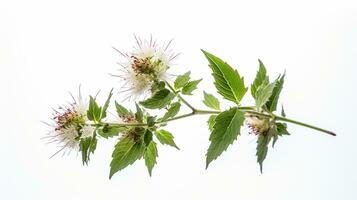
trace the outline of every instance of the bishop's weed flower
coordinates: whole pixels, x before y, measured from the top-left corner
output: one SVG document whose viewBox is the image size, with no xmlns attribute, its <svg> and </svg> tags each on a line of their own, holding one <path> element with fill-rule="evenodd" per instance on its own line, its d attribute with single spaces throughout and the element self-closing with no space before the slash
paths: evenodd
<svg viewBox="0 0 357 200">
<path fill-rule="evenodd" d="M 95 128 L 87 124 L 88 120 L 87 115 L 88 104 L 83 100 L 80 94 L 77 100 L 73 98 L 73 102 L 68 105 L 60 107 L 54 111 L 51 123 L 45 123 L 51 127 L 49 134 L 46 138 L 49 138 L 49 142 L 58 142 L 60 149 L 56 153 L 51 156 L 51 158 L 63 150 L 63 155 L 64 154 L 73 150 L 78 151 L 79 149 L 79 143 L 82 138 L 92 137 L 94 132 Z"/>
<path fill-rule="evenodd" d="M 173 52 L 170 48 L 172 40 L 165 44 L 159 45 L 151 36 L 149 40 L 139 38 L 135 36 L 136 45 L 132 51 L 125 53 L 116 49 L 124 58 L 123 62 L 117 63 L 120 65 L 119 74 L 112 75 L 118 77 L 122 80 L 121 92 L 126 94 L 125 99 L 129 99 L 133 97 L 133 99 L 142 95 L 146 95 L 151 92 L 153 84 L 159 81 L 168 79 L 168 75 L 167 71 L 173 64 L 173 62 L 178 55 L 178 54 Z"/>
<path fill-rule="evenodd" d="M 270 127 L 270 123 L 268 118 L 252 115 L 246 115 L 245 121 L 247 125 L 250 130 L 250 134 L 260 135 L 264 135 L 265 134 L 269 131 Z"/>
</svg>

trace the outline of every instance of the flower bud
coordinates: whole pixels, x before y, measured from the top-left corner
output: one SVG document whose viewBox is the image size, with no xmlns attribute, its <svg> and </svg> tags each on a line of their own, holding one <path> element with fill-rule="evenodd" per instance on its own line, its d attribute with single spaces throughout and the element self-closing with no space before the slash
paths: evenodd
<svg viewBox="0 0 357 200">
<path fill-rule="evenodd" d="M 252 133 L 256 135 L 265 134 L 269 131 L 270 127 L 270 123 L 268 118 L 264 117 L 257 116 L 253 115 L 246 115 L 246 123 L 251 132 L 248 133 L 252 134 Z"/>
</svg>

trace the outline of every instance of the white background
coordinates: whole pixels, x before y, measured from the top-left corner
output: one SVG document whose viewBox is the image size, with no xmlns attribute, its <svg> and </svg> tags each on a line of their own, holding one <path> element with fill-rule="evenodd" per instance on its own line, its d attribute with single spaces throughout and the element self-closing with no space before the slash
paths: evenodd
<svg viewBox="0 0 357 200">
<path fill-rule="evenodd" d="M 353 1 L 303 1 L 182 1 L 60 1 L 2 1 L 0 3 L 0 72 L 1 101 L 0 176 L 1 199 L 214 199 L 341 199 L 347 200 L 357 199 L 355 188 L 357 183 L 356 139 L 356 84 L 357 8 Z M 290 125 L 289 129 L 292 135 L 279 140 L 275 148 L 269 151 L 264 167 L 264 173 L 260 174 L 255 155 L 255 139 L 246 133 L 205 171 L 205 155 L 208 144 L 209 133 L 206 127 L 207 116 L 196 117 L 175 122 L 166 127 L 174 134 L 181 151 L 165 146 L 160 146 L 158 163 L 150 179 L 142 159 L 108 180 L 110 157 L 116 139 L 99 141 L 97 150 L 88 167 L 82 167 L 80 156 L 73 153 L 69 156 L 49 158 L 57 149 L 55 144 L 48 144 L 40 138 L 46 134 L 48 128 L 39 121 L 50 121 L 51 109 L 72 100 L 67 92 L 75 92 L 81 83 L 84 94 L 94 94 L 102 88 L 101 96 L 103 100 L 111 87 L 119 88 L 118 80 L 107 75 L 116 71 L 118 67 L 115 63 L 121 59 L 111 46 L 127 51 L 134 44 L 133 33 L 143 37 L 153 36 L 164 42 L 174 37 L 174 50 L 182 53 L 172 71 L 175 75 L 190 70 L 194 78 L 205 78 L 200 86 L 211 93 L 215 92 L 207 62 L 200 51 L 200 47 L 219 56 L 227 61 L 244 75 L 247 84 L 252 81 L 258 67 L 257 58 L 263 59 L 272 78 L 286 70 L 286 82 L 281 98 L 289 117 L 318 125 L 335 131 L 339 136 L 333 137 L 301 127 Z M 192 103 L 201 108 L 202 91 L 195 91 L 196 97 L 189 98 Z M 244 102 L 248 104 L 253 101 L 247 97 Z M 114 98 L 120 100 L 120 94 Z"/>
</svg>

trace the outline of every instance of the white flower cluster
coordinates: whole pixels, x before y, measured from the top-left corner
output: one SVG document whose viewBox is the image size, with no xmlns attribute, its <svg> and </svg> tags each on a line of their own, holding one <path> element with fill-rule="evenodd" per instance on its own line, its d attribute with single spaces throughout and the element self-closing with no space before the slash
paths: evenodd
<svg viewBox="0 0 357 200">
<path fill-rule="evenodd" d="M 165 80 L 169 77 L 167 71 L 173 64 L 173 60 L 179 55 L 175 53 L 170 49 L 171 41 L 166 44 L 159 46 L 156 41 L 152 39 L 152 37 L 148 40 L 143 40 L 135 36 L 136 41 L 136 45 L 133 51 L 126 53 L 124 53 L 116 49 L 124 58 L 124 62 L 118 63 L 121 67 L 119 70 L 120 74 L 114 76 L 121 78 L 122 82 L 121 92 L 126 94 L 125 99 L 129 99 L 132 97 L 136 98 L 137 97 L 148 94 L 153 84 L 157 81 L 161 80 Z"/>
<path fill-rule="evenodd" d="M 53 115 L 53 123 L 49 124 L 45 123 L 50 126 L 52 130 L 51 130 L 46 138 L 49 138 L 49 143 L 56 142 L 60 145 L 60 148 L 52 157 L 62 151 L 64 154 L 73 150 L 78 151 L 80 139 L 90 137 L 92 137 L 95 129 L 95 127 L 88 125 L 88 121 L 87 114 L 88 105 L 82 99 L 80 94 L 78 100 L 68 106 L 62 107 L 55 111 Z"/>
</svg>

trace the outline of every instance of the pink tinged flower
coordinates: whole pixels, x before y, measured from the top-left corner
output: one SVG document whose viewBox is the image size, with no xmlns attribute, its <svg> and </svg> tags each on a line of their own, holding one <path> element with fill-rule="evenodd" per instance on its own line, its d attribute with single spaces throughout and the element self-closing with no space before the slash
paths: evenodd
<svg viewBox="0 0 357 200">
<path fill-rule="evenodd" d="M 257 116 L 251 115 L 247 115 L 245 120 L 247 125 L 250 130 L 250 132 L 248 133 L 257 135 L 262 134 L 266 134 L 269 130 L 270 126 L 269 123 L 269 119 Z"/>
<path fill-rule="evenodd" d="M 112 75 L 120 78 L 122 84 L 120 92 L 125 94 L 125 99 L 134 99 L 141 96 L 145 96 L 151 93 L 150 89 L 154 82 L 160 80 L 167 80 L 169 75 L 167 71 L 170 67 L 174 65 L 173 62 L 178 55 L 179 54 L 175 53 L 170 49 L 171 41 L 166 44 L 161 45 L 161 46 L 157 44 L 156 40 L 153 40 L 151 36 L 149 40 L 143 40 L 135 36 L 136 45 L 133 50 L 125 53 L 113 48 L 121 54 L 124 60 L 123 62 L 117 63 L 120 65 L 119 74 Z"/>
<path fill-rule="evenodd" d="M 86 115 L 88 107 L 88 105 L 82 98 L 80 94 L 77 99 L 73 98 L 73 102 L 66 106 L 60 107 L 54 111 L 51 123 L 46 123 L 51 129 L 48 134 L 45 138 L 49 139 L 49 143 L 57 143 L 59 146 L 59 150 L 50 157 L 52 157 L 61 152 L 64 154 L 69 153 L 73 150 L 78 151 L 79 149 L 79 143 L 81 138 L 92 137 L 94 132 L 95 128 L 89 125 L 89 121 Z"/>
</svg>

